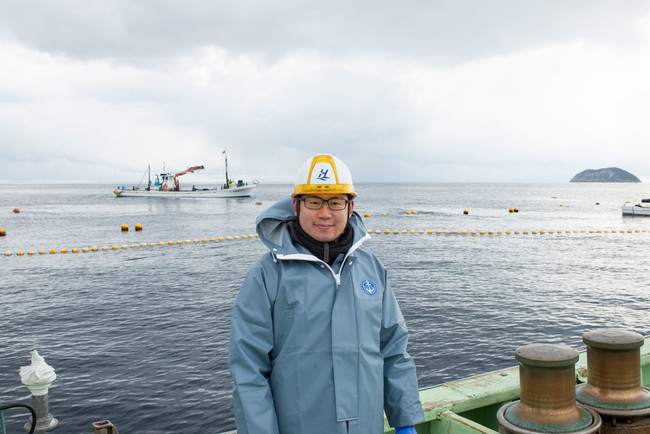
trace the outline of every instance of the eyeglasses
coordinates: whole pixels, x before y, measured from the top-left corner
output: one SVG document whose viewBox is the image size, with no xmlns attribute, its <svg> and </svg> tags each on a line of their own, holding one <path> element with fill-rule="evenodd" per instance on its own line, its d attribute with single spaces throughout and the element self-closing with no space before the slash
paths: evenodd
<svg viewBox="0 0 650 434">
<path fill-rule="evenodd" d="M 344 210 L 350 201 L 346 199 L 342 198 L 331 198 L 327 200 L 314 196 L 309 196 L 311 197 L 299 198 L 304 204 L 306 208 L 314 210 L 318 210 L 322 208 L 324 202 L 327 202 L 328 208 L 333 211 Z"/>
</svg>

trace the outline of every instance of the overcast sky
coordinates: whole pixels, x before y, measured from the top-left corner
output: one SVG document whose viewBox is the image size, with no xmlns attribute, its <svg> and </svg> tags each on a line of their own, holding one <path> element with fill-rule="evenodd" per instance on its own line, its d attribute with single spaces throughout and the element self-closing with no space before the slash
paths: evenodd
<svg viewBox="0 0 650 434">
<path fill-rule="evenodd" d="M 191 165 L 206 165 L 202 176 L 190 175 L 193 180 L 221 180 L 226 149 L 234 177 L 269 182 L 292 182 L 299 165 L 316 152 L 337 154 L 351 168 L 355 181 L 530 182 L 567 182 L 581 170 L 617 166 L 650 183 L 650 2 L 643 0 L 473 0 L 336 0 L 313 2 L 301 0 L 129 0 L 0 0 L 0 181 L 102 181 L 131 184 L 140 180 L 148 164 L 153 172 L 182 170 Z"/>
</svg>

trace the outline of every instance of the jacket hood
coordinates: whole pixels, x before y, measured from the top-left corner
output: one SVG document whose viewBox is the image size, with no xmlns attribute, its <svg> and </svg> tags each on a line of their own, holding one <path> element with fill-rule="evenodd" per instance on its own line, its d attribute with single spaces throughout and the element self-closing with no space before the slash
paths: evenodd
<svg viewBox="0 0 650 434">
<path fill-rule="evenodd" d="M 292 242 L 287 225 L 288 221 L 297 220 L 293 210 L 292 198 L 288 197 L 279 201 L 260 214 L 256 221 L 256 227 L 257 233 L 262 241 L 272 252 L 285 255 L 298 252 Z M 349 222 L 354 232 L 353 245 L 364 239 L 369 238 L 369 236 L 359 214 L 354 210 Z"/>
</svg>

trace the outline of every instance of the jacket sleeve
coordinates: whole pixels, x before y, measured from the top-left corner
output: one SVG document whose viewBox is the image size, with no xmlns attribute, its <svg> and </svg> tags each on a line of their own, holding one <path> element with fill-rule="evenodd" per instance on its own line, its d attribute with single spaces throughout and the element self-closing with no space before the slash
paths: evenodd
<svg viewBox="0 0 650 434">
<path fill-rule="evenodd" d="M 380 341 L 381 349 L 384 360 L 384 408 L 390 427 L 400 427 L 413 425 L 424 421 L 424 417 L 418 389 L 415 363 L 406 350 L 408 338 L 408 330 L 393 292 L 384 274 L 385 288 L 383 302 L 383 314 Z"/>
<path fill-rule="evenodd" d="M 267 273 L 263 264 L 265 258 L 262 258 L 249 272 L 242 285 L 233 309 L 231 323 L 229 358 L 229 367 L 234 384 L 233 396 L 236 424 L 238 434 L 254 434 L 263 433 L 274 434 L 279 432 L 272 393 L 269 382 L 271 367 L 270 352 L 273 347 L 273 335 L 272 312 L 277 286 L 277 279 L 267 279 Z"/>
</svg>

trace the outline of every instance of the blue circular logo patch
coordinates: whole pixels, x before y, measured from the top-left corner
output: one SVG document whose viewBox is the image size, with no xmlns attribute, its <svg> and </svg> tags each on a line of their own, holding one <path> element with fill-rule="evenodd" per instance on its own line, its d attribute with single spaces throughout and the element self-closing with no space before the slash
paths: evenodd
<svg viewBox="0 0 650 434">
<path fill-rule="evenodd" d="M 361 285 L 363 289 L 366 293 L 370 295 L 374 295 L 377 291 L 377 287 L 376 286 L 372 281 L 368 280 L 364 280 Z"/>
</svg>

